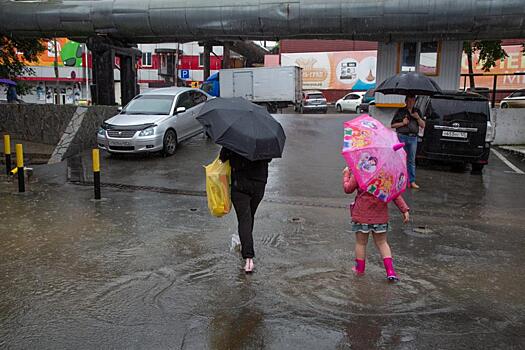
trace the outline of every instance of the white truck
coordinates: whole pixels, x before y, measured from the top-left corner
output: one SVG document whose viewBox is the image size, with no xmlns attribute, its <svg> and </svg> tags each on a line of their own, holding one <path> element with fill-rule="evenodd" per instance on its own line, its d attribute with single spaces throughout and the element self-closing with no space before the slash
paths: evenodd
<svg viewBox="0 0 525 350">
<path fill-rule="evenodd" d="M 221 70 L 208 78 L 203 84 L 201 89 L 214 96 L 227 97 L 242 97 L 257 104 L 265 106 L 269 112 L 276 113 L 278 108 L 285 108 L 289 106 L 296 108 L 301 104 L 302 98 L 302 73 L 301 68 L 294 66 L 287 67 L 271 67 L 228 69 Z"/>
</svg>

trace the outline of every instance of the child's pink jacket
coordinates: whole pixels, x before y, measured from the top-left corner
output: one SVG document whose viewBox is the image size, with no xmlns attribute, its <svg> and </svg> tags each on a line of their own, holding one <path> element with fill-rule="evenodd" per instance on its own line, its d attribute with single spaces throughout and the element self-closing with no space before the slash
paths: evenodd
<svg viewBox="0 0 525 350">
<path fill-rule="evenodd" d="M 371 224 L 383 224 L 388 223 L 388 208 L 387 203 L 381 201 L 372 195 L 359 189 L 356 179 L 352 174 L 345 174 L 343 178 L 343 186 L 345 193 L 349 194 L 353 192 L 357 189 L 357 195 L 350 209 L 352 221 L 356 223 Z M 409 211 L 409 208 L 401 195 L 392 200 L 402 213 Z"/>
</svg>

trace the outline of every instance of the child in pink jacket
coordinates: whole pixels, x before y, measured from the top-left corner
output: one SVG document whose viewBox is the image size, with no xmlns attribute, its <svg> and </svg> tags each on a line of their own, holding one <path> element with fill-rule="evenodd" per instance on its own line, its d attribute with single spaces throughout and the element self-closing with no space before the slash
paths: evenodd
<svg viewBox="0 0 525 350">
<path fill-rule="evenodd" d="M 372 233 L 375 244 L 379 251 L 382 257 L 386 272 L 386 276 L 389 281 L 395 281 L 399 280 L 395 272 L 393 265 L 391 250 L 387 241 L 388 219 L 388 208 L 387 203 L 381 201 L 372 195 L 360 189 L 355 178 L 348 168 L 343 169 L 343 185 L 345 193 L 351 194 L 357 189 L 357 194 L 354 202 L 351 206 L 352 230 L 356 233 L 355 256 L 355 265 L 352 270 L 357 274 L 362 275 L 365 271 L 366 247 L 368 242 L 369 234 Z M 409 209 L 406 203 L 400 195 L 393 201 L 398 208 L 402 212 L 404 224 L 409 221 Z"/>
</svg>

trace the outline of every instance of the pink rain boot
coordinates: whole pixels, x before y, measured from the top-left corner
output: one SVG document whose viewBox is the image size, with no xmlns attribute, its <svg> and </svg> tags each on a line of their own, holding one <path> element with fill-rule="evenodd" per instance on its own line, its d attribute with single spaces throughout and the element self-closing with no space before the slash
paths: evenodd
<svg viewBox="0 0 525 350">
<path fill-rule="evenodd" d="M 393 262 L 392 257 L 385 257 L 383 260 L 386 272 L 387 278 L 390 281 L 397 281 L 399 280 L 393 266 Z"/>
<path fill-rule="evenodd" d="M 358 275 L 363 275 L 365 272 L 365 260 L 361 259 L 355 259 L 355 266 L 351 269 Z"/>
</svg>

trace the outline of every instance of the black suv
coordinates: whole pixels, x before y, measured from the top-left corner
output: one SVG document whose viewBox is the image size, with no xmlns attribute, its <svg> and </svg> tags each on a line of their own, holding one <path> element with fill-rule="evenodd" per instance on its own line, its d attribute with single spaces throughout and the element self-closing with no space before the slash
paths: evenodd
<svg viewBox="0 0 525 350">
<path fill-rule="evenodd" d="M 443 94 L 432 96 L 418 96 L 416 106 L 421 112 L 426 121 L 426 125 L 423 137 L 419 139 L 417 157 L 435 160 L 440 160 L 463 163 L 472 163 L 472 171 L 481 171 L 488 161 L 491 143 L 494 138 L 494 130 L 490 118 L 490 111 L 488 99 L 478 94 L 473 93 L 450 91 L 444 91 Z"/>
</svg>

